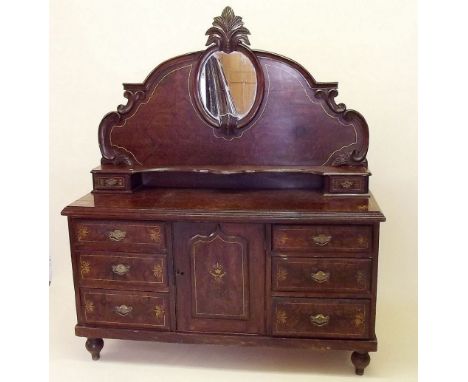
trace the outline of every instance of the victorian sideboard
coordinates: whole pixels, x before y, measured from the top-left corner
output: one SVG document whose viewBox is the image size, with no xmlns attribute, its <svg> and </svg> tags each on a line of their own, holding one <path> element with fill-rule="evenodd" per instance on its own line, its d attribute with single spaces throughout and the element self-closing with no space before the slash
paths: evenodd
<svg viewBox="0 0 468 382">
<path fill-rule="evenodd" d="M 352 351 L 351 359 L 357 374 L 362 374 L 370 361 L 369 353 L 378 350 L 375 332 L 379 231 L 379 225 L 385 218 L 369 190 L 369 172 L 366 157 L 369 140 L 368 126 L 361 114 L 335 102 L 337 83 L 319 83 L 298 63 L 277 54 L 249 49 L 249 31 L 228 6 L 207 31 L 207 49 L 173 58 L 157 66 L 141 84 L 124 84 L 126 104 L 107 114 L 100 123 L 98 137 L 102 156 L 101 165 L 92 170 L 93 191 L 62 210 L 68 218 L 77 317 L 76 336 L 87 337 L 86 347 L 94 360 L 98 360 L 106 338 L 208 344 L 278 346 Z"/>
</svg>

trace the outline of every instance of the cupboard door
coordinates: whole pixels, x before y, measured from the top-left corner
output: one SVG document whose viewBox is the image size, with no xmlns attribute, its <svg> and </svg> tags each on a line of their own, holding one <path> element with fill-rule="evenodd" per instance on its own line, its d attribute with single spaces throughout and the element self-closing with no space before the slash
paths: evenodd
<svg viewBox="0 0 468 382">
<path fill-rule="evenodd" d="M 264 229 L 263 225 L 247 224 L 175 223 L 174 228 L 174 250 L 177 281 L 177 330 L 193 332 L 264 334 L 264 325 L 265 256 L 264 245 Z"/>
</svg>

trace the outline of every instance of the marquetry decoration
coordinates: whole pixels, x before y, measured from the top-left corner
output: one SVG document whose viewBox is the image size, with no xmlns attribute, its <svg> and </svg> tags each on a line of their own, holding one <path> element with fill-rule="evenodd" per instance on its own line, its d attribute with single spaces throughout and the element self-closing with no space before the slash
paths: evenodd
<svg viewBox="0 0 468 382">
<path fill-rule="evenodd" d="M 191 268 L 192 292 L 191 290 L 194 317 L 205 317 L 243 319 L 247 318 L 249 313 L 249 284 L 247 241 L 244 237 L 225 235 L 219 224 L 214 232 L 208 235 L 195 235 L 189 241 Z"/>
<path fill-rule="evenodd" d="M 157 280 L 162 281 L 163 273 L 163 269 L 161 265 L 161 264 L 158 263 L 153 266 L 152 272 L 154 276 Z"/>
<path fill-rule="evenodd" d="M 95 307 L 93 302 L 88 300 L 85 300 L 84 306 L 85 310 L 86 313 L 90 313 L 94 312 Z"/>
<path fill-rule="evenodd" d="M 161 230 L 159 226 L 151 228 L 148 229 L 148 230 L 150 237 L 151 240 L 157 243 L 160 243 L 161 241 Z"/>
<path fill-rule="evenodd" d="M 217 263 L 213 265 L 209 271 L 209 272 L 216 282 L 221 282 L 223 277 L 227 274 L 226 273 L 223 266 L 217 262 Z"/>
<path fill-rule="evenodd" d="M 365 321 L 365 315 L 363 311 L 361 310 L 359 310 L 356 314 L 354 318 L 353 322 L 356 328 L 363 328 Z"/>
<path fill-rule="evenodd" d="M 90 263 L 87 261 L 80 260 L 80 273 L 82 278 L 84 278 L 84 275 L 88 274 L 91 270 Z"/>
<path fill-rule="evenodd" d="M 88 236 L 89 232 L 89 231 L 88 227 L 84 226 L 79 226 L 78 229 L 77 237 L 78 241 L 82 241 L 83 240 Z"/>
<path fill-rule="evenodd" d="M 283 325 L 287 323 L 288 317 L 285 311 L 283 310 L 277 310 L 276 313 L 276 323 L 279 324 Z"/>
<path fill-rule="evenodd" d="M 367 278 L 366 273 L 362 271 L 358 271 L 356 274 L 356 280 L 359 286 L 363 288 L 364 287 L 367 285 Z"/>
<path fill-rule="evenodd" d="M 357 239 L 357 241 L 360 247 L 367 248 L 368 246 L 368 241 L 367 237 L 360 235 L 359 235 Z"/>
<path fill-rule="evenodd" d="M 165 313 L 164 307 L 161 305 L 156 305 L 153 310 L 154 316 L 156 320 L 159 320 L 163 318 Z"/>
<path fill-rule="evenodd" d="M 277 271 L 277 281 L 285 281 L 287 278 L 288 274 L 287 270 L 280 266 L 278 266 Z"/>
</svg>

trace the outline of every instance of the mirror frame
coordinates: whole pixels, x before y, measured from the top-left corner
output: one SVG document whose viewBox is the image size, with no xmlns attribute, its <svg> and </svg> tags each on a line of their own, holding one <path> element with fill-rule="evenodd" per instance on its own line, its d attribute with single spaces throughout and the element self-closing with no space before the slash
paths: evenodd
<svg viewBox="0 0 468 382">
<path fill-rule="evenodd" d="M 222 15 L 214 18 L 213 26 L 207 30 L 208 40 L 206 44 L 208 47 L 201 55 L 196 65 L 194 73 L 192 77 L 192 97 L 195 102 L 196 109 L 206 123 L 216 130 L 222 137 L 231 138 L 240 136 L 249 126 L 256 116 L 264 99 L 265 81 L 263 70 L 261 65 L 256 55 L 248 47 L 250 44 L 247 35 L 251 33 L 243 25 L 241 16 L 236 16 L 230 7 L 227 7 L 223 10 Z M 221 116 L 219 121 L 211 115 L 204 105 L 200 92 L 200 79 L 203 67 L 211 55 L 220 51 L 228 54 L 236 51 L 242 53 L 250 60 L 255 70 L 257 83 L 256 93 L 254 101 L 248 113 L 241 118 L 229 115 Z"/>
</svg>

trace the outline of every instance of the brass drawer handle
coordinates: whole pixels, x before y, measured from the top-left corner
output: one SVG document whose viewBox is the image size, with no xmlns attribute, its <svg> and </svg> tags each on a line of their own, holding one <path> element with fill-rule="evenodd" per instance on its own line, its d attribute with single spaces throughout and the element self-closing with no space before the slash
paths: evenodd
<svg viewBox="0 0 468 382">
<path fill-rule="evenodd" d="M 112 265 L 112 269 L 113 273 L 118 274 L 116 275 L 122 276 L 128 273 L 130 269 L 130 265 L 118 264 L 116 265 Z"/>
<path fill-rule="evenodd" d="M 132 312 L 133 308 L 132 306 L 122 305 L 118 306 L 115 306 L 113 310 L 114 310 L 114 312 L 122 316 L 125 316 Z"/>
<path fill-rule="evenodd" d="M 330 276 L 330 273 L 328 272 L 318 271 L 314 273 L 311 273 L 311 277 L 315 282 L 319 283 L 323 283 L 328 281 Z"/>
<path fill-rule="evenodd" d="M 310 318 L 310 322 L 314 325 L 320 327 L 327 325 L 329 322 L 329 316 L 326 316 L 322 314 L 317 314 L 315 315 L 311 315 Z"/>
<path fill-rule="evenodd" d="M 323 246 L 327 245 L 331 240 L 332 238 L 332 236 L 323 234 L 320 234 L 316 236 L 311 237 L 316 245 Z"/>
<path fill-rule="evenodd" d="M 105 185 L 108 186 L 113 186 L 117 185 L 118 181 L 116 178 L 106 178 L 104 181 Z"/>
<path fill-rule="evenodd" d="M 351 187 L 354 183 L 352 181 L 346 180 L 340 183 L 341 188 L 346 189 L 352 188 Z"/>
<path fill-rule="evenodd" d="M 126 232 L 118 229 L 116 229 L 114 230 L 109 232 L 108 236 L 110 240 L 116 241 L 120 241 L 124 239 L 126 236 Z"/>
</svg>

